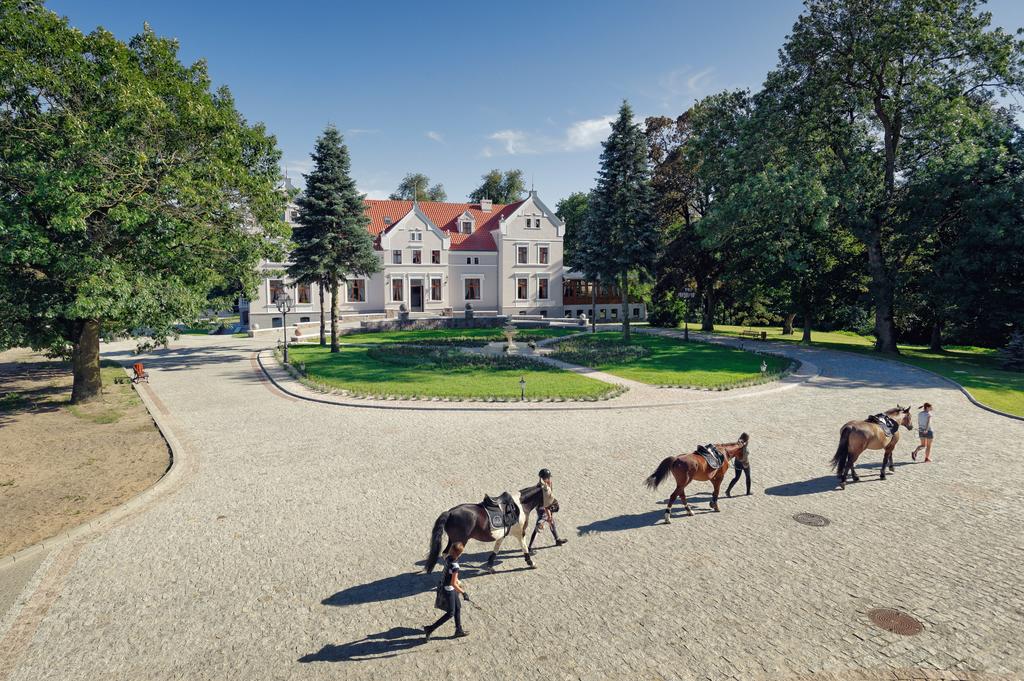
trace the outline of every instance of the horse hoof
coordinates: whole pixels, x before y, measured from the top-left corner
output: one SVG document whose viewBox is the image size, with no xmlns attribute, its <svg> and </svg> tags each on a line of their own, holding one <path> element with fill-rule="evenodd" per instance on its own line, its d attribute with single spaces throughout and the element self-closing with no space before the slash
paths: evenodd
<svg viewBox="0 0 1024 681">
<path fill-rule="evenodd" d="M 694 516 L 694 512 L 691 510 L 687 509 L 687 515 L 691 517 Z"/>
</svg>

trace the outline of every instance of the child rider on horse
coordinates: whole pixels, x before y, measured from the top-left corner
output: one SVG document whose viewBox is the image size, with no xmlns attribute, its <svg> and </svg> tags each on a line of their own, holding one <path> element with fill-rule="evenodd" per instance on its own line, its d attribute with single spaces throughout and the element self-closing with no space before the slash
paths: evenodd
<svg viewBox="0 0 1024 681">
<path fill-rule="evenodd" d="M 441 581 L 438 585 L 435 601 L 435 608 L 445 611 L 445 614 L 432 624 L 424 627 L 425 640 L 429 640 L 434 631 L 447 621 L 454 617 L 455 625 L 455 638 L 465 637 L 469 634 L 462 628 L 461 613 L 461 595 L 466 594 L 459 579 L 459 565 L 457 561 L 464 549 L 464 545 L 460 542 L 452 545 L 446 558 L 444 570 Z"/>
<path fill-rule="evenodd" d="M 558 504 L 556 499 L 550 506 L 538 509 L 537 521 L 529 543 L 528 550 L 531 556 L 536 554 L 532 547 L 539 530 L 543 528 L 545 522 L 550 528 L 557 547 L 567 543 L 567 539 L 558 538 L 557 530 L 554 519 L 553 513 L 558 511 Z M 553 499 L 552 482 L 552 476 L 550 470 L 544 468 L 539 471 L 539 485 L 546 488 L 546 495 Z"/>
</svg>

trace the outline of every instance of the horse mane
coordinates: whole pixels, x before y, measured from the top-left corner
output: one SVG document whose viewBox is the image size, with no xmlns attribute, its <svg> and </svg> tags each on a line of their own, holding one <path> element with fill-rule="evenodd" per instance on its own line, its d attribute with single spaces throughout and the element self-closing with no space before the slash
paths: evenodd
<svg viewBox="0 0 1024 681">
<path fill-rule="evenodd" d="M 520 489 L 519 494 L 521 500 L 526 501 L 523 495 L 534 494 L 540 494 L 542 493 L 540 484 L 538 484 L 524 488 Z"/>
</svg>

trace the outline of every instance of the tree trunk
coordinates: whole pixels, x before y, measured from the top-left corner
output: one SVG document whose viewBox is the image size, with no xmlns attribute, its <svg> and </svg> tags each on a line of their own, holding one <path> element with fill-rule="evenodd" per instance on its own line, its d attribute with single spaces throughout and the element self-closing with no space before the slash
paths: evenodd
<svg viewBox="0 0 1024 681">
<path fill-rule="evenodd" d="M 331 276 L 331 293 L 332 297 L 331 306 L 331 336 L 330 353 L 336 353 L 340 352 L 338 331 L 339 309 L 338 295 L 339 291 L 339 280 L 337 276 Z"/>
<path fill-rule="evenodd" d="M 809 311 L 805 311 L 803 315 L 803 333 L 802 335 L 801 344 L 810 345 L 812 341 L 812 316 Z"/>
<path fill-rule="evenodd" d="M 71 400 L 73 404 L 81 403 L 100 397 L 102 387 L 100 367 L 99 340 L 100 322 L 96 320 L 85 320 L 77 325 L 78 336 L 72 346 L 73 385 Z"/>
<path fill-rule="evenodd" d="M 885 267 L 879 235 L 876 235 L 867 245 L 871 285 L 875 306 L 875 319 L 876 351 L 897 354 L 895 320 L 893 315 L 894 297 L 894 285 L 890 276 Z"/>
<path fill-rule="evenodd" d="M 714 332 L 714 315 L 715 303 L 713 286 L 709 286 L 705 289 L 703 298 L 702 321 L 701 330 L 707 332 Z"/>
<path fill-rule="evenodd" d="M 596 317 L 597 291 L 598 283 L 596 280 L 592 282 L 592 306 L 591 325 L 591 329 L 592 333 L 596 333 Z"/>
<path fill-rule="evenodd" d="M 792 335 L 794 332 L 793 325 L 796 315 L 793 311 L 785 315 L 783 323 L 782 335 Z"/>
<path fill-rule="evenodd" d="M 628 286 L 628 274 L 624 272 L 621 276 L 621 306 L 623 330 L 623 339 L 627 344 L 631 339 L 631 332 L 629 315 Z"/>
<path fill-rule="evenodd" d="M 942 341 L 942 329 L 943 323 L 940 321 L 935 321 L 932 326 L 929 349 L 934 352 L 943 352 Z"/>
<path fill-rule="evenodd" d="M 320 330 L 319 341 L 321 347 L 326 346 L 326 328 L 325 311 L 324 296 L 325 288 L 322 278 L 319 282 L 319 295 L 320 317 Z"/>
</svg>

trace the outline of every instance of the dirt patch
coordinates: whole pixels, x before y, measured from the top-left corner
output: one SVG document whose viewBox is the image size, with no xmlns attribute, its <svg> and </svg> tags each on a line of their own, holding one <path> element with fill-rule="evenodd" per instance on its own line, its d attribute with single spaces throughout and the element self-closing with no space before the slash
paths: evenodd
<svg viewBox="0 0 1024 681">
<path fill-rule="evenodd" d="M 113 365 L 103 367 L 104 397 L 84 405 L 69 405 L 72 380 L 70 364 L 25 350 L 13 350 L 0 353 L 0 556 L 4 556 L 80 524 L 133 497 L 159 480 L 169 465 L 169 450 L 142 402 L 129 383 L 114 383 L 125 375 L 121 368 Z"/>
</svg>

